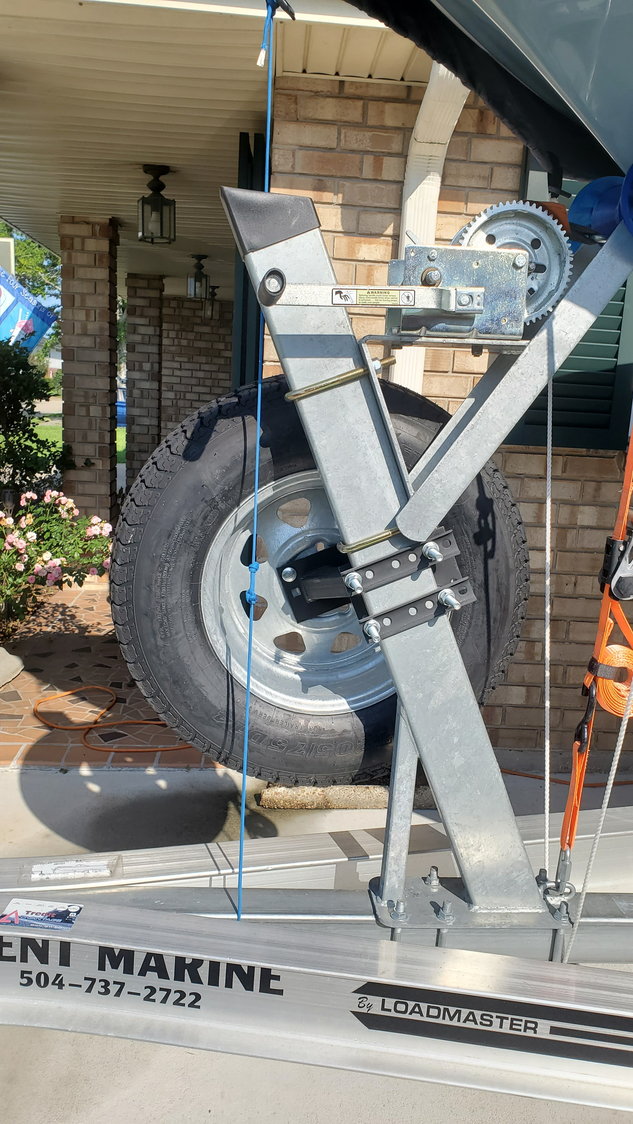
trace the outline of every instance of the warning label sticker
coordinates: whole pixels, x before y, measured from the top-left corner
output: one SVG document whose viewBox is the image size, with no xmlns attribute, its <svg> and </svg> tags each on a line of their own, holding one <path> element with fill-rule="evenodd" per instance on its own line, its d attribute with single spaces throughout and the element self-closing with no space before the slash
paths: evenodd
<svg viewBox="0 0 633 1124">
<path fill-rule="evenodd" d="M 415 291 L 411 289 L 392 288 L 378 289 L 334 288 L 332 292 L 332 304 L 340 304 L 370 306 L 415 306 Z"/>
<path fill-rule="evenodd" d="M 82 909 L 82 905 L 36 900 L 12 899 L 0 915 L 0 925 L 11 927 L 17 927 L 64 931 L 70 931 Z"/>
</svg>

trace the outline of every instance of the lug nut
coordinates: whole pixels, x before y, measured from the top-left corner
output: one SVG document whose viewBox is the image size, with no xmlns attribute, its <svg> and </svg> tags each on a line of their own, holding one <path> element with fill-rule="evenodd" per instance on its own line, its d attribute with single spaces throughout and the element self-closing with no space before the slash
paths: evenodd
<svg viewBox="0 0 633 1124">
<path fill-rule="evenodd" d="M 293 567 L 289 566 L 283 569 L 281 575 L 284 582 L 291 583 L 295 581 L 297 577 L 297 572 Z"/>
<path fill-rule="evenodd" d="M 378 644 L 380 641 L 380 626 L 377 620 L 371 619 L 366 621 L 363 627 L 364 634 L 372 644 Z"/>
<path fill-rule="evenodd" d="M 425 558 L 433 563 L 437 563 L 443 561 L 443 556 L 437 543 L 433 541 L 428 541 L 422 548 L 422 553 Z"/>
<path fill-rule="evenodd" d="M 469 306 L 472 302 L 472 294 L 462 293 L 457 296 L 457 304 L 462 307 Z"/>
<path fill-rule="evenodd" d="M 461 607 L 461 603 L 450 589 L 444 589 L 439 592 L 437 597 L 438 603 L 448 609 L 455 610 L 459 610 Z"/>
<path fill-rule="evenodd" d="M 347 574 L 344 580 L 347 588 L 355 595 L 361 594 L 363 591 L 363 587 L 360 575 L 356 572 Z"/>
</svg>

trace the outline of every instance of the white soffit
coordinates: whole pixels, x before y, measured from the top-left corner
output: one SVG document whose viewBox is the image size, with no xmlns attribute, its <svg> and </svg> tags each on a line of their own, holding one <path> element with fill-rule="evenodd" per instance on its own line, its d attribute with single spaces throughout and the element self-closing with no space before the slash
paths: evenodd
<svg viewBox="0 0 633 1124">
<path fill-rule="evenodd" d="M 356 79 L 416 83 L 427 83 L 430 73 L 432 59 L 408 40 L 381 26 L 349 27 L 333 24 L 283 21 L 278 28 L 277 73 L 286 75 L 305 74 Z"/>
<path fill-rule="evenodd" d="M 263 18 L 266 12 L 266 0 L 88 0 L 89 3 L 103 3 L 183 10 L 255 17 Z M 363 26 L 384 27 L 381 23 L 344 0 L 294 0 L 289 0 L 295 10 L 296 20 L 302 22 L 340 24 L 346 26 Z M 290 19 L 280 10 L 275 18 L 282 23 Z"/>
<path fill-rule="evenodd" d="M 265 73 L 257 67 L 263 19 L 67 0 L 9 0 L 0 0 L 0 215 L 51 249 L 59 249 L 58 218 L 60 214 L 120 220 L 119 274 L 138 271 L 183 277 L 192 268 L 191 253 L 208 253 L 206 267 L 213 283 L 220 283 L 222 297 L 233 292 L 234 242 L 219 197 L 220 186 L 236 184 L 239 131 L 263 131 L 265 115 Z M 166 196 L 177 200 L 177 241 L 169 247 L 139 244 L 136 233 L 136 200 L 147 191 L 143 163 L 169 164 L 174 170 L 166 179 Z"/>
</svg>

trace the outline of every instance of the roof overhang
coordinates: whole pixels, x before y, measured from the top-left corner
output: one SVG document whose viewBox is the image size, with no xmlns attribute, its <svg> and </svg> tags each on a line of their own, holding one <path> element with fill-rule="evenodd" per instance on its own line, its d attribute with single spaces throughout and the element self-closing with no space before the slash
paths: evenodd
<svg viewBox="0 0 633 1124">
<path fill-rule="evenodd" d="M 140 0 L 134 4 L 109 0 L 22 0 L 17 12 L 14 0 L 0 0 L 0 215 L 53 250 L 59 247 L 57 227 L 60 214 L 118 219 L 120 226 L 119 272 L 154 273 L 181 279 L 191 270 L 191 253 L 207 253 L 207 273 L 224 298 L 232 293 L 234 253 L 233 241 L 219 198 L 220 186 L 237 184 L 238 132 L 264 131 L 265 74 L 257 65 L 265 6 L 245 0 L 220 5 L 194 0 Z M 297 23 L 279 19 L 277 73 L 304 73 L 397 81 L 425 81 L 430 61 L 416 47 L 340 0 L 310 0 Z M 146 190 L 145 163 L 168 164 L 174 171 L 167 179 L 166 195 L 177 203 L 177 241 L 166 248 L 139 243 L 136 232 L 136 201 Z"/>
</svg>

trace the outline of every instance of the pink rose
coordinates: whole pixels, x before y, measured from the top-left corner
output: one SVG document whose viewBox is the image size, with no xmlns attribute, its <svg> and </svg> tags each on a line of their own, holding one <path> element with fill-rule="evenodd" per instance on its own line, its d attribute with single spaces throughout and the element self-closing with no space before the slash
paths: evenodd
<svg viewBox="0 0 633 1124">
<path fill-rule="evenodd" d="M 90 520 L 91 524 L 97 524 L 101 522 L 101 520 L 99 516 L 98 515 L 94 515 Z"/>
<path fill-rule="evenodd" d="M 91 568 L 90 566 L 88 573 L 92 576 L 97 576 L 98 574 L 98 570 L 96 567 L 92 566 Z"/>
<path fill-rule="evenodd" d="M 113 529 L 111 524 L 106 522 L 102 524 L 101 533 L 103 537 L 108 537 Z"/>
<path fill-rule="evenodd" d="M 26 526 L 26 517 L 22 516 L 20 519 L 18 524 L 21 529 L 24 529 Z"/>
<path fill-rule="evenodd" d="M 109 570 L 110 566 L 110 559 L 105 559 L 103 562 L 103 566 L 106 571 Z"/>
<path fill-rule="evenodd" d="M 16 571 L 23 572 L 25 568 L 24 563 L 22 562 L 17 562 L 14 567 Z"/>
<path fill-rule="evenodd" d="M 72 515 L 73 514 L 76 518 L 79 514 L 79 509 L 76 507 L 74 507 Z"/>
<path fill-rule="evenodd" d="M 24 495 L 23 494 L 20 498 L 20 506 L 22 507 L 26 506 L 27 501 Z"/>
<path fill-rule="evenodd" d="M 16 538 L 15 545 L 18 551 L 22 552 L 26 550 L 26 541 L 22 538 Z"/>
<path fill-rule="evenodd" d="M 36 580 L 34 575 L 29 575 L 26 580 L 30 584 L 31 584 L 35 583 L 35 579 Z"/>
<path fill-rule="evenodd" d="M 15 533 L 11 533 L 6 536 L 5 545 L 7 544 L 11 547 L 16 541 L 17 537 Z"/>
</svg>

